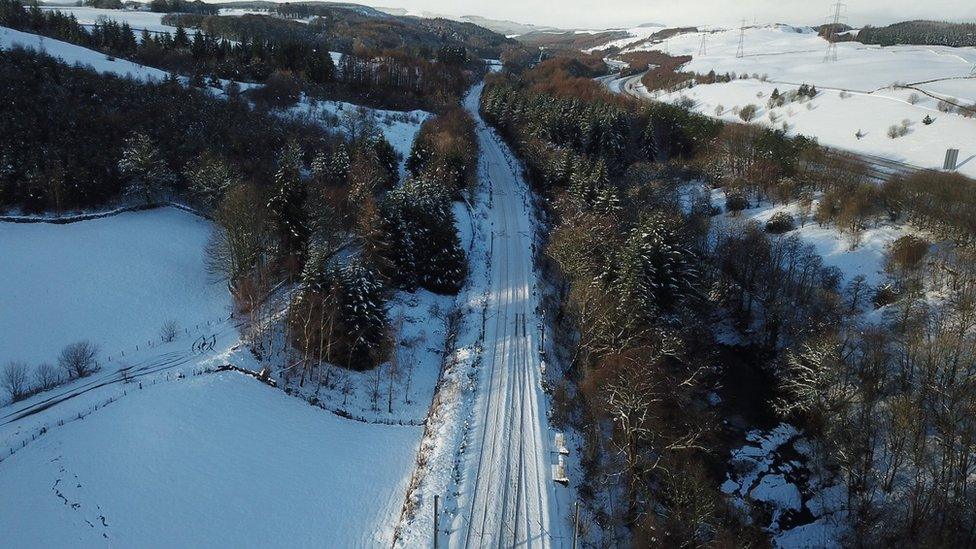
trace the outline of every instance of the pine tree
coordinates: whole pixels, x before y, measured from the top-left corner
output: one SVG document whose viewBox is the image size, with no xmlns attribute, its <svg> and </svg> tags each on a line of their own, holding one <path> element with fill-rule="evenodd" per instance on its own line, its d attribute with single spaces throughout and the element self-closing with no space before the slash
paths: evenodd
<svg viewBox="0 0 976 549">
<path fill-rule="evenodd" d="M 393 266 L 392 276 L 399 285 L 409 291 L 419 286 L 438 293 L 451 294 L 459 290 L 467 274 L 466 258 L 456 231 L 456 223 L 450 204 L 450 191 L 429 179 L 420 178 L 407 181 L 404 185 L 388 193 L 382 207 L 383 224 L 389 245 L 387 252 Z"/>
<path fill-rule="evenodd" d="M 279 166 L 274 178 L 274 191 L 267 205 L 283 252 L 303 256 L 308 242 L 309 230 L 304 206 L 306 190 L 301 178 L 302 160 L 302 152 L 300 146 L 294 141 L 286 145 L 279 158 Z"/>
<path fill-rule="evenodd" d="M 157 147 L 147 135 L 137 132 L 125 140 L 121 158 L 118 165 L 119 169 L 128 180 L 127 193 L 142 198 L 147 206 L 154 203 L 158 196 L 174 183 L 175 178 L 163 159 Z"/>
<path fill-rule="evenodd" d="M 677 225 L 681 222 L 678 218 L 657 213 L 644 219 L 633 229 L 620 254 L 618 271 L 615 282 L 616 289 L 622 297 L 621 301 L 636 304 L 639 309 L 649 314 L 653 311 L 670 311 L 684 299 L 693 293 L 699 277 L 693 253 L 687 248 Z"/>
<path fill-rule="evenodd" d="M 237 179 L 228 166 L 222 159 L 207 151 L 197 160 L 189 164 L 184 172 L 190 186 L 190 191 L 195 200 L 206 208 L 212 208 L 216 206 L 226 189 L 233 185 Z"/>
</svg>

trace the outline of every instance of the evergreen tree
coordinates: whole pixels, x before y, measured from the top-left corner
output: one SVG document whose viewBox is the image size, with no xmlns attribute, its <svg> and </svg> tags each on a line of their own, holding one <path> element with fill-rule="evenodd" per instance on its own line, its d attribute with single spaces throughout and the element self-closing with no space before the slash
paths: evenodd
<svg viewBox="0 0 976 549">
<path fill-rule="evenodd" d="M 207 208 L 215 207 L 228 187 L 234 184 L 237 178 L 226 163 L 220 158 L 206 150 L 199 159 L 188 164 L 184 174 L 189 184 L 189 189 L 195 201 Z"/>
<path fill-rule="evenodd" d="M 460 288 L 467 273 L 466 258 L 456 231 L 456 223 L 450 204 L 450 191 L 442 186 L 427 179 L 410 179 L 403 186 L 388 192 L 382 208 L 383 224 L 389 243 L 388 253 L 393 267 L 392 278 L 405 289 L 412 290 L 419 286 L 434 292 L 446 294 L 456 293 Z"/>
<path fill-rule="evenodd" d="M 279 158 L 278 169 L 274 178 L 274 191 L 268 203 L 268 209 L 283 252 L 303 256 L 308 242 L 309 230 L 304 206 L 306 190 L 301 178 L 302 160 L 302 152 L 300 146 L 293 141 L 286 145 Z"/>
<path fill-rule="evenodd" d="M 656 213 L 645 218 L 634 228 L 620 253 L 619 268 L 614 281 L 615 288 L 622 297 L 622 302 L 629 302 L 648 315 L 653 315 L 654 311 L 670 311 L 693 292 L 699 277 L 693 252 L 686 247 L 678 226 L 680 222 L 679 218 Z"/>
<path fill-rule="evenodd" d="M 137 132 L 127 139 L 124 144 L 121 158 L 118 164 L 119 170 L 128 180 L 127 193 L 142 198 L 146 205 L 151 205 L 158 198 L 159 194 L 171 187 L 175 180 L 173 173 L 169 170 L 158 149 L 149 137 L 144 134 Z"/>
</svg>

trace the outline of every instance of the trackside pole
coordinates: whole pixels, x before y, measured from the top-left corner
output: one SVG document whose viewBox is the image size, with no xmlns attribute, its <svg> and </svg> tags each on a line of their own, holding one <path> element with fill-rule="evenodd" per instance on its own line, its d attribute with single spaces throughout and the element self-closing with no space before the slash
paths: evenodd
<svg viewBox="0 0 976 549">
<path fill-rule="evenodd" d="M 438 549 L 439 545 L 438 546 L 439 521 L 438 510 L 439 496 L 434 494 L 434 517 L 433 524 L 434 522 L 433 537 L 433 548 Z"/>
<path fill-rule="evenodd" d="M 573 540 L 572 545 L 572 549 L 577 549 L 577 545 L 579 526 L 579 503 L 577 500 L 574 505 L 575 508 L 574 515 Z"/>
</svg>

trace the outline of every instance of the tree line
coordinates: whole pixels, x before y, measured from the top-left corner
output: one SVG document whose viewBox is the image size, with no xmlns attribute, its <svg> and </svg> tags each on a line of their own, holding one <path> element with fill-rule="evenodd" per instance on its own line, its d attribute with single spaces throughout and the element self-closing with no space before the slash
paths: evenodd
<svg viewBox="0 0 976 549">
<path fill-rule="evenodd" d="M 923 45 L 940 45 L 954 47 L 969 47 L 976 46 L 976 23 L 960 23 L 918 20 L 895 23 L 881 28 L 868 25 L 858 31 L 856 40 L 865 44 L 875 44 L 883 46 L 890 46 L 902 44 Z"/>
</svg>

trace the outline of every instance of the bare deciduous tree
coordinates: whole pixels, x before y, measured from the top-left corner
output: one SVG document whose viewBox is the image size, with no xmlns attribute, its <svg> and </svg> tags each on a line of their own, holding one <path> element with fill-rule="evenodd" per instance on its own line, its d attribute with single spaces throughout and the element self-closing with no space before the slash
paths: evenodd
<svg viewBox="0 0 976 549">
<path fill-rule="evenodd" d="M 164 323 L 161 328 L 160 333 L 161 340 L 164 342 L 171 342 L 175 340 L 178 334 L 179 326 L 175 320 L 169 320 Z"/>
<path fill-rule="evenodd" d="M 99 347 L 95 344 L 86 340 L 70 344 L 63 348 L 58 359 L 59 366 L 63 369 L 68 372 L 69 376 L 82 378 L 90 375 L 99 369 L 97 358 L 99 351 Z"/>
<path fill-rule="evenodd" d="M 35 369 L 35 385 L 38 390 L 48 390 L 60 384 L 63 378 L 61 374 L 56 367 L 49 363 L 42 363 Z"/>
<path fill-rule="evenodd" d="M 26 363 L 19 361 L 11 361 L 6 363 L 0 375 L 0 384 L 10 395 L 13 401 L 17 401 L 22 399 L 26 396 L 30 389 L 29 382 L 28 367 Z"/>
</svg>

